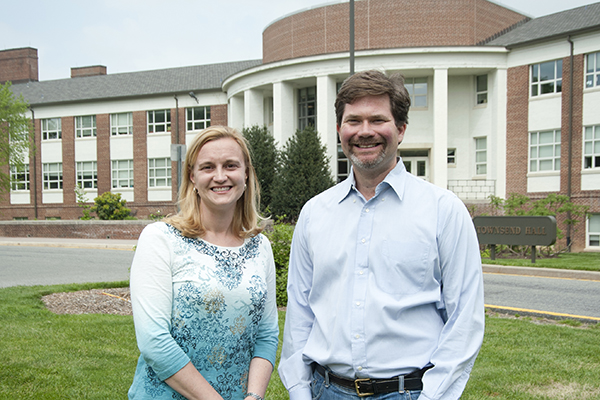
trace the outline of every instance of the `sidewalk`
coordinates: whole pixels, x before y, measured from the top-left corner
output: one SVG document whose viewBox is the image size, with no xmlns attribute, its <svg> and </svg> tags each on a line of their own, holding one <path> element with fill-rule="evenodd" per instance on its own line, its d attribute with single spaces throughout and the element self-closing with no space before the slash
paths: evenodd
<svg viewBox="0 0 600 400">
<path fill-rule="evenodd" d="M 96 239 L 53 238 L 24 238 L 0 237 L 0 246 L 18 246 L 84 248 L 119 250 L 133 250 L 138 240 Z M 543 268 L 531 267 L 520 267 L 506 266 L 483 264 L 483 272 L 491 274 L 525 275 L 532 276 L 554 278 L 587 280 L 600 281 L 600 272 L 588 271 L 567 270 Z"/>
<path fill-rule="evenodd" d="M 82 248 L 104 249 L 115 250 L 127 250 L 132 251 L 138 240 L 99 239 L 87 239 L 65 238 L 22 237 L 17 238 L 13 237 L 0 237 L 0 246 L 48 247 Z"/>
</svg>

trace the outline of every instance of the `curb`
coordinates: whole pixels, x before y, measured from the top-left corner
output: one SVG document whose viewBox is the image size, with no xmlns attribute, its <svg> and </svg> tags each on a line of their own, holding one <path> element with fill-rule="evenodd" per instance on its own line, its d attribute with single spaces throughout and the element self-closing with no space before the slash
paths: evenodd
<svg viewBox="0 0 600 400">
<path fill-rule="evenodd" d="M 581 280 L 600 281 L 600 272 L 593 271 L 571 270 L 546 268 L 528 267 L 523 267 L 507 266 L 483 264 L 482 267 L 484 273 L 495 274 L 503 274 L 527 276 L 545 277 L 549 278 L 572 279 Z"/>
</svg>

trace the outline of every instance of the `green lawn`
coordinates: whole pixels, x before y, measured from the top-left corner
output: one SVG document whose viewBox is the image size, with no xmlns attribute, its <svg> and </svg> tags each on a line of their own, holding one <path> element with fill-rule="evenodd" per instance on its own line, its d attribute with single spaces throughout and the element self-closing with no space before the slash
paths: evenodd
<svg viewBox="0 0 600 400">
<path fill-rule="evenodd" d="M 124 399 L 132 379 L 138 354 L 131 317 L 111 315 L 55 315 L 46 310 L 40 299 L 43 295 L 56 292 L 123 286 L 126 282 L 109 284 L 63 285 L 47 287 L 16 287 L 0 289 L 0 386 L 0 399 Z M 540 324 L 538 320 L 527 318 L 507 318 L 491 315 L 487 319 L 485 341 L 462 400 L 488 399 L 600 399 L 600 325 Z M 288 399 L 287 394 L 275 372 L 267 393 L 268 399 Z M 280 312 L 280 326 L 282 331 L 284 313 Z"/>
<path fill-rule="evenodd" d="M 544 268 L 567 269 L 593 271 L 600 271 L 600 252 L 590 252 L 588 253 L 565 253 L 561 254 L 556 257 L 540 258 L 536 258 L 536 262 L 532 263 L 530 258 L 523 259 L 509 258 L 502 258 L 496 257 L 496 260 L 491 260 L 488 258 L 483 258 L 481 263 L 486 264 L 534 267 Z"/>
</svg>

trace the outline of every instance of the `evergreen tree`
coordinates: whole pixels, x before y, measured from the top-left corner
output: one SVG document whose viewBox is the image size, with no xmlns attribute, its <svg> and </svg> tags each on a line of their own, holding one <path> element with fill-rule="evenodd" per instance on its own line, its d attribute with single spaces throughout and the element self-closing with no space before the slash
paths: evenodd
<svg viewBox="0 0 600 400">
<path fill-rule="evenodd" d="M 288 140 L 281 154 L 280 161 L 274 184 L 272 203 L 272 211 L 276 216 L 283 217 L 287 221 L 293 222 L 297 220 L 302 206 L 312 197 L 334 185 L 330 171 L 325 147 L 321 144 L 318 133 L 313 127 L 309 126 L 302 131 L 298 130 L 293 137 Z"/>
<path fill-rule="evenodd" d="M 244 128 L 243 133 L 244 137 L 248 140 L 253 163 L 257 176 L 260 187 L 261 195 L 261 205 L 260 203 L 261 212 L 268 214 L 268 210 L 271 204 L 272 194 L 272 188 L 277 166 L 278 154 L 275 141 L 273 137 L 268 131 L 267 126 L 261 126 L 255 125 L 249 128 Z"/>
<path fill-rule="evenodd" d="M 0 195 L 9 191 L 11 183 L 10 168 L 14 168 L 19 173 L 24 171 L 26 157 L 30 148 L 30 138 L 33 131 L 31 121 L 25 114 L 28 109 L 28 105 L 22 97 L 16 98 L 12 92 L 11 87 L 11 81 L 5 84 L 0 86 Z"/>
</svg>

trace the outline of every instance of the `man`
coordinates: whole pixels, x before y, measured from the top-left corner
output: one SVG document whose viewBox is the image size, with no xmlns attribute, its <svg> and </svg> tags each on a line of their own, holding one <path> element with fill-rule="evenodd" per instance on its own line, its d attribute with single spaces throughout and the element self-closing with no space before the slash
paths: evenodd
<svg viewBox="0 0 600 400">
<path fill-rule="evenodd" d="M 389 78 L 379 71 L 366 71 L 352 76 L 343 83 L 336 100 L 337 128 L 343 150 L 352 163 L 352 173 L 345 181 L 311 199 L 302 209 L 293 237 L 288 278 L 288 302 L 282 354 L 279 372 L 292 400 L 308 400 L 319 395 L 322 400 L 352 398 L 373 394 L 372 399 L 457 400 L 463 391 L 482 342 L 484 329 L 483 285 L 478 243 L 473 224 L 464 204 L 453 194 L 409 174 L 396 154 L 406 130 L 410 99 L 401 76 Z"/>
</svg>

